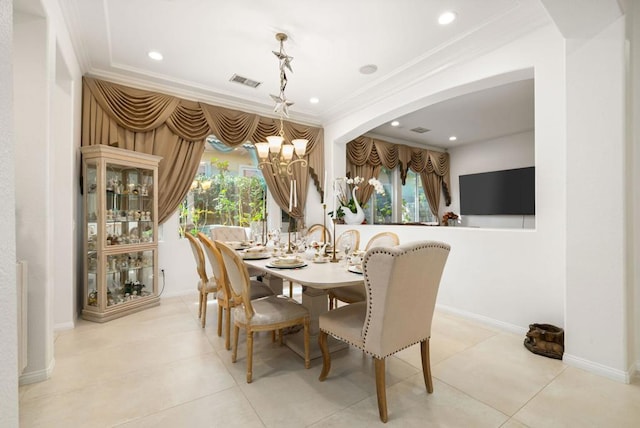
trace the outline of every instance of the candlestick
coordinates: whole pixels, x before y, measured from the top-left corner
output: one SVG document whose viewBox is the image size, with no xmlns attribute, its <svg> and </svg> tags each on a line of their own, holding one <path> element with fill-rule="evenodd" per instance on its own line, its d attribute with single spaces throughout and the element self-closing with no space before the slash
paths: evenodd
<svg viewBox="0 0 640 428">
<path fill-rule="evenodd" d="M 294 181 L 290 180 L 290 187 L 289 204 L 289 212 L 293 211 L 292 210 L 293 192 L 293 182 Z"/>
<path fill-rule="evenodd" d="M 326 203 L 324 203 L 322 204 L 323 208 L 323 232 L 322 236 L 323 236 L 322 242 L 323 246 L 326 242 L 326 237 L 325 239 L 326 231 Z"/>
<path fill-rule="evenodd" d="M 333 253 L 332 258 L 330 261 L 330 262 L 334 263 L 338 262 L 338 259 L 336 257 L 336 243 L 334 240 L 334 244 L 332 246 Z M 335 238 L 336 229 L 335 231 L 335 226 L 338 220 L 337 217 L 334 216 L 333 220 L 332 218 L 333 224 L 333 235 Z"/>
<path fill-rule="evenodd" d="M 291 232 L 293 228 L 294 230 L 293 217 L 290 216 L 289 220 L 288 235 L 288 249 L 286 253 L 288 254 L 292 254 L 293 253 L 291 245 Z"/>
<path fill-rule="evenodd" d="M 263 222 L 262 231 L 262 242 L 266 247 L 267 241 L 267 235 L 268 235 L 266 230 L 267 228 L 267 211 L 266 196 L 266 192 L 263 188 L 263 209 L 262 224 Z"/>
</svg>

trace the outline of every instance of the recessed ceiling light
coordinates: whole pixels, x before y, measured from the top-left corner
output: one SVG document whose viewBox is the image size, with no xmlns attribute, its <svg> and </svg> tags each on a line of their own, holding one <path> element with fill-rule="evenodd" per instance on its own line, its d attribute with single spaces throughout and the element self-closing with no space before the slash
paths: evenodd
<svg viewBox="0 0 640 428">
<path fill-rule="evenodd" d="M 366 75 L 375 73 L 377 71 L 378 67 L 374 64 L 369 64 L 361 67 L 359 70 L 361 74 L 366 74 Z"/>
<path fill-rule="evenodd" d="M 159 52 L 155 51 L 150 51 L 149 53 L 148 51 L 148 56 L 152 59 L 157 61 L 161 61 L 163 59 L 163 55 Z"/>
<path fill-rule="evenodd" d="M 399 124 L 399 121 L 395 120 L 396 121 L 393 121 L 389 124 L 393 127 L 395 127 L 399 126 L 400 122 Z"/>
<path fill-rule="evenodd" d="M 449 11 L 448 11 L 441 14 L 438 19 L 439 24 L 443 25 L 447 25 L 451 23 L 455 20 L 457 16 L 455 12 Z"/>
<path fill-rule="evenodd" d="M 449 139 L 449 141 L 456 141 L 457 139 L 457 137 L 455 136 L 450 136 Z"/>
<path fill-rule="evenodd" d="M 319 98 L 315 97 L 311 97 L 309 101 L 311 104 L 315 104 L 319 103 Z"/>
</svg>

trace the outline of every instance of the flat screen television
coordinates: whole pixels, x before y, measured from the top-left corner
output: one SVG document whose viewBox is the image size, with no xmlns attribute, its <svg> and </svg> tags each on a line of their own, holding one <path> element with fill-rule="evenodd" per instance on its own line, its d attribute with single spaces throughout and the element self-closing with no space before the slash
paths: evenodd
<svg viewBox="0 0 640 428">
<path fill-rule="evenodd" d="M 459 176 L 460 202 L 461 215 L 535 215 L 535 167 L 522 168 L 496 171 Z"/>
</svg>

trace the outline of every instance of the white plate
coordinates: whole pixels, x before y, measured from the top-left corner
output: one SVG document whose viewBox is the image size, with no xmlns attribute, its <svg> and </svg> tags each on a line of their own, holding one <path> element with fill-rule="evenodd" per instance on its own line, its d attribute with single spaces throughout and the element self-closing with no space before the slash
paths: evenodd
<svg viewBox="0 0 640 428">
<path fill-rule="evenodd" d="M 327 256 L 327 258 L 314 258 L 313 261 L 315 263 L 326 263 L 330 260 Z"/>
<path fill-rule="evenodd" d="M 266 264 L 266 267 L 270 268 L 283 269 L 294 269 L 304 267 L 308 265 L 304 262 L 300 262 L 299 264 L 283 264 L 275 265 L 271 263 Z"/>
<path fill-rule="evenodd" d="M 353 266 L 349 266 L 347 270 L 354 273 L 359 274 L 363 274 L 362 267 L 355 265 L 351 265 Z"/>
<path fill-rule="evenodd" d="M 263 253 L 254 252 L 252 253 L 246 253 L 243 255 L 243 259 L 248 260 L 261 260 L 271 258 L 270 254 L 265 252 Z"/>
</svg>

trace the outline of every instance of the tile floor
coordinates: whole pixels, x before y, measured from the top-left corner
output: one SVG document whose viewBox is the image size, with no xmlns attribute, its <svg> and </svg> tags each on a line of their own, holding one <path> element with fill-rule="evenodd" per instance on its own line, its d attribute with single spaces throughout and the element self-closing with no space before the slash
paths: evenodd
<svg viewBox="0 0 640 428">
<path fill-rule="evenodd" d="M 321 368 L 320 359 L 312 360 L 311 369 L 304 370 L 303 360 L 287 348 L 272 342 L 269 334 L 259 334 L 255 343 L 253 384 L 246 384 L 244 347 L 240 347 L 238 363 L 232 364 L 223 340 L 216 335 L 216 302 L 209 301 L 206 329 L 201 329 L 197 317 L 197 297 L 196 293 L 188 296 L 164 298 L 160 306 L 103 324 L 80 321 L 75 329 L 57 334 L 55 345 L 56 366 L 50 381 L 20 387 L 20 427 L 330 427 L 360 427 L 383 426 L 378 417 L 372 360 L 356 349 L 347 349 L 334 353 L 329 378 L 321 384 L 317 379 Z M 387 395 L 389 411 L 388 427 L 640 427 L 640 382 L 624 385 L 565 365 L 561 362 L 532 354 L 523 347 L 521 337 L 491 329 L 445 313 L 437 312 L 434 318 L 431 346 L 434 394 L 427 395 L 422 378 L 418 346 L 405 350 L 387 360 Z"/>
</svg>

